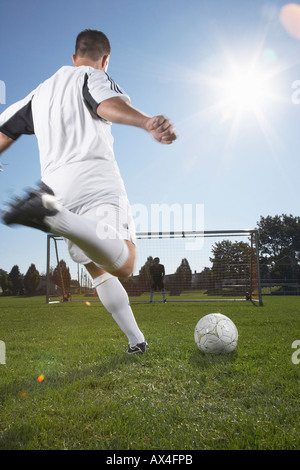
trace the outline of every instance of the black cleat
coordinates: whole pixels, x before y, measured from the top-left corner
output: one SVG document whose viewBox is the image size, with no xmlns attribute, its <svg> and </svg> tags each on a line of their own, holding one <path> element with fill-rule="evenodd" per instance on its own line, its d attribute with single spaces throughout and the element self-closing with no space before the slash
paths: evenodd
<svg viewBox="0 0 300 470">
<path fill-rule="evenodd" d="M 51 232 L 50 228 L 46 222 L 44 222 L 44 217 L 56 215 L 59 210 L 59 203 L 55 197 L 53 191 L 42 182 L 39 190 L 31 190 L 25 198 L 17 198 L 2 215 L 3 222 L 7 225 L 22 225 L 27 226 L 41 230 L 45 232 Z"/>
<path fill-rule="evenodd" d="M 137 346 L 131 347 L 129 344 L 127 352 L 129 354 L 142 354 L 146 352 L 149 348 L 148 344 L 145 342 L 143 342 L 136 345 Z"/>
</svg>

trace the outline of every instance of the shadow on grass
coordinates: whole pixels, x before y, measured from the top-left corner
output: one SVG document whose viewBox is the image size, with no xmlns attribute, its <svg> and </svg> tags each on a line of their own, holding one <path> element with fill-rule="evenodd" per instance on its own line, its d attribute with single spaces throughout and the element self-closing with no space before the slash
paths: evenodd
<svg viewBox="0 0 300 470">
<path fill-rule="evenodd" d="M 130 365 L 138 363 L 138 364 L 142 365 L 143 358 L 139 355 L 129 355 L 125 353 L 116 354 L 107 358 L 99 359 L 99 362 L 90 364 L 81 364 L 76 367 L 64 371 L 61 363 L 57 370 L 45 374 L 44 382 L 39 383 L 36 376 L 30 376 L 24 380 L 17 380 L 9 384 L 2 384 L 0 387 L 0 404 L 2 405 L 12 397 L 33 395 L 38 394 L 47 387 L 55 389 L 62 387 L 71 386 L 76 382 L 88 379 L 95 380 L 104 376 L 112 371 L 117 372 L 125 368 Z"/>
<path fill-rule="evenodd" d="M 116 386 L 110 379 L 110 373 L 114 372 L 118 373 L 126 369 L 131 365 L 137 364 L 143 367 L 143 360 L 141 356 L 134 355 L 133 357 L 124 353 L 120 353 L 109 357 L 105 357 L 97 362 L 82 365 L 82 364 L 65 371 L 61 364 L 56 370 L 46 374 L 44 380 L 39 384 L 38 377 L 31 375 L 8 384 L 1 384 L 0 389 L 0 408 L 6 406 L 10 407 L 14 402 L 14 418 L 9 425 L 0 427 L 0 450 L 11 450 L 26 449 L 37 433 L 44 432 L 43 426 L 43 422 L 38 420 L 35 415 L 37 409 L 41 408 L 41 415 L 56 402 L 56 407 L 64 409 L 66 396 L 69 395 L 70 399 L 80 393 L 82 389 L 91 390 L 100 388 L 110 390 Z M 24 423 L 24 418 L 29 421 Z M 68 409 L 69 403 L 66 406 Z"/>
<path fill-rule="evenodd" d="M 207 368 L 217 364 L 226 364 L 235 362 L 238 356 L 238 354 L 236 350 L 230 353 L 226 354 L 205 354 L 197 350 L 195 350 L 190 357 L 190 363 L 193 367 L 198 368 Z"/>
</svg>

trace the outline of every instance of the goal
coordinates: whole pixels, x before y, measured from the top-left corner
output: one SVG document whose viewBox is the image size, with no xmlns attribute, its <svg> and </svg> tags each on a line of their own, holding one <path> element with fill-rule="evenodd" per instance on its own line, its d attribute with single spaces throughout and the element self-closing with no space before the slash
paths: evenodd
<svg viewBox="0 0 300 470">
<path fill-rule="evenodd" d="M 258 245 L 258 232 L 254 230 L 235 230 L 229 231 L 181 232 L 137 233 L 137 257 L 133 274 L 129 278 L 120 279 L 129 296 L 131 302 L 154 302 L 249 301 L 262 303 L 259 268 Z M 77 301 L 95 301 L 99 300 L 92 286 L 92 280 L 84 267 L 74 262 L 69 255 L 65 241 L 60 237 L 48 235 L 47 240 L 47 283 L 46 302 Z M 163 264 L 165 273 L 163 283 L 154 285 L 153 274 L 153 266 L 155 258 L 159 258 L 159 264 Z"/>
</svg>

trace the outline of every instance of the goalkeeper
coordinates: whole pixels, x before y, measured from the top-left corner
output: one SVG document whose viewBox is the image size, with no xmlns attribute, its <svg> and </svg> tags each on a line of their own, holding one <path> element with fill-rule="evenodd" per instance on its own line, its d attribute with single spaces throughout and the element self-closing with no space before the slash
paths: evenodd
<svg viewBox="0 0 300 470">
<path fill-rule="evenodd" d="M 128 353 L 145 352 L 147 345 L 143 334 L 139 329 L 129 304 L 128 297 L 117 277 L 129 276 L 133 271 L 136 253 L 135 242 L 135 229 L 125 188 L 114 156 L 111 122 L 138 127 L 148 132 L 154 139 L 163 144 L 171 144 L 177 137 L 170 121 L 162 115 L 150 117 L 131 106 L 129 96 L 107 73 L 111 49 L 108 38 L 98 30 L 84 30 L 76 38 L 75 53 L 72 57 L 74 66 L 64 66 L 22 100 L 8 107 L 0 116 L 0 153 L 6 149 L 23 134 L 35 134 L 38 140 L 42 182 L 39 189 L 30 192 L 27 197 L 12 205 L 3 215 L 3 221 L 8 225 L 19 224 L 32 227 L 64 237 L 67 241 L 70 254 L 73 260 L 84 265 L 93 279 L 93 284 L 102 303 L 111 314 L 129 340 Z"/>
<path fill-rule="evenodd" d="M 163 302 L 166 302 L 165 291 L 165 285 L 164 281 L 165 277 L 165 269 L 164 265 L 160 264 L 160 260 L 157 256 L 155 259 L 154 257 L 153 263 L 150 267 L 150 274 L 152 281 L 150 293 L 150 302 L 154 301 L 153 300 L 154 291 L 158 290 L 162 292 Z"/>
</svg>

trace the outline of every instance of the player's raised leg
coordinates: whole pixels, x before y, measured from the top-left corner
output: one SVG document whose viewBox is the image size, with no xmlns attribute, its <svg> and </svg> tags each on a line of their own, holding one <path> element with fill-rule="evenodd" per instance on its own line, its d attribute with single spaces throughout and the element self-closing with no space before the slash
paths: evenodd
<svg viewBox="0 0 300 470">
<path fill-rule="evenodd" d="M 120 237 L 115 228 L 100 221 L 92 220 L 80 215 L 73 213 L 61 206 L 55 197 L 51 189 L 42 184 L 40 190 L 31 191 L 27 197 L 12 205 L 8 211 L 3 214 L 3 221 L 8 225 L 19 224 L 32 227 L 64 237 L 70 240 L 82 249 L 90 259 L 107 271 L 116 276 L 127 276 L 131 274 L 133 270 L 135 258 L 135 246 Z M 105 232 L 105 238 L 102 237 Z"/>
<path fill-rule="evenodd" d="M 61 210 L 54 216 L 46 216 L 45 220 L 54 234 L 62 236 L 70 240 L 85 252 L 88 257 L 105 270 L 116 276 L 127 276 L 131 274 L 133 270 L 135 258 L 135 246 L 131 243 L 120 238 L 118 233 L 115 228 L 100 221 L 92 220 L 71 212 L 62 207 Z M 104 232 L 106 238 L 102 238 Z"/>
</svg>

